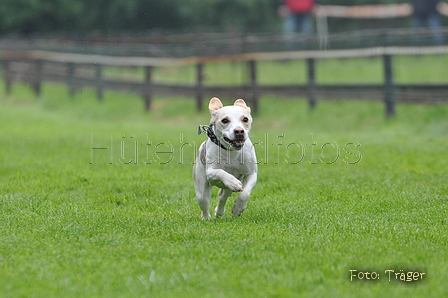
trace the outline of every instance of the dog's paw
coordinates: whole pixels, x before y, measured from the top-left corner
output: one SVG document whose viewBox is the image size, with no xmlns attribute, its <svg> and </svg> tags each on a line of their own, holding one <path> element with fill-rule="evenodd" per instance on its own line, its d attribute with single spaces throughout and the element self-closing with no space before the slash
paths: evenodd
<svg viewBox="0 0 448 298">
<path fill-rule="evenodd" d="M 204 214 L 203 212 L 201 219 L 204 220 L 211 220 L 211 215 L 209 214 Z"/>
<path fill-rule="evenodd" d="M 237 179 L 233 177 L 233 179 L 229 179 L 225 184 L 227 187 L 228 188 L 234 192 L 241 192 L 243 190 L 243 186 L 242 182 Z"/>
<path fill-rule="evenodd" d="M 245 208 L 237 207 L 239 206 L 234 205 L 232 209 L 232 215 L 233 217 L 237 217 L 241 215 L 245 210 Z"/>
</svg>

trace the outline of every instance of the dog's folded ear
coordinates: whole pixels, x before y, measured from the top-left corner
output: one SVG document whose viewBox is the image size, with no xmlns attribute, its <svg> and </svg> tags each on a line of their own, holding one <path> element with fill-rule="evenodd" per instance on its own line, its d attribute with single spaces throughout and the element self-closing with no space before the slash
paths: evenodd
<svg viewBox="0 0 448 298">
<path fill-rule="evenodd" d="M 250 112 L 250 107 L 247 106 L 245 101 L 242 99 L 238 99 L 234 102 L 234 106 L 237 106 L 242 107 L 249 110 Z"/>
<path fill-rule="evenodd" d="M 224 107 L 223 106 L 223 105 L 219 98 L 215 97 L 213 97 L 210 101 L 209 105 L 209 109 L 210 113 L 214 113 L 213 112 L 218 110 Z"/>
</svg>

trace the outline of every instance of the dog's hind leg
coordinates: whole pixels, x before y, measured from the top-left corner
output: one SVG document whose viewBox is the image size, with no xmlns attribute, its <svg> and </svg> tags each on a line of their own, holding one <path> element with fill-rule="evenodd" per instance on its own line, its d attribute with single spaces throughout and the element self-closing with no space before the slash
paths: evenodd
<svg viewBox="0 0 448 298">
<path fill-rule="evenodd" d="M 228 198 L 232 193 L 233 191 L 229 189 L 220 189 L 219 193 L 218 194 L 218 204 L 215 210 L 215 215 L 216 217 L 220 217 L 224 215 L 225 210 L 225 206 Z"/>
</svg>

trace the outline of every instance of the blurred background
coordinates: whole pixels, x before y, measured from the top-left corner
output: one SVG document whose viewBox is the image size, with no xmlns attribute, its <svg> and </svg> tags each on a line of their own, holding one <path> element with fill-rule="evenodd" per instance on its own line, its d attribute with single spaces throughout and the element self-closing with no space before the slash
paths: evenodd
<svg viewBox="0 0 448 298">
<path fill-rule="evenodd" d="M 198 97 L 198 108 L 202 108 L 200 99 L 218 94 L 252 98 L 255 102 L 258 96 L 268 94 L 308 97 L 312 107 L 317 98 L 333 97 L 354 98 L 366 97 L 375 99 L 385 97 L 386 102 L 398 100 L 439 102 L 447 99 L 448 75 L 445 68 L 448 54 L 448 2 L 436 0 L 244 0 L 126 0 L 95 0 L 89 1 L 67 0 L 2 0 L 0 8 L 0 47 L 3 63 L 3 75 L 8 87 L 12 81 L 23 81 L 31 83 L 39 94 L 41 80 L 69 81 L 72 94 L 84 86 L 96 86 L 100 98 L 104 88 L 120 86 L 144 95 L 146 108 L 150 109 L 150 97 L 154 95 L 168 96 L 181 94 Z M 98 56 L 144 57 L 157 59 L 130 63 L 102 60 Z M 92 57 L 57 56 L 53 53 L 97 55 Z M 360 51 L 379 47 L 389 49 L 377 51 Z M 151 93 L 142 85 L 142 81 L 152 86 Z M 351 52 L 335 53 L 331 50 L 354 50 Z M 123 79 L 134 84 L 125 86 Z M 110 78 L 121 78 L 120 84 Z M 218 89 L 225 85 L 232 89 Z M 259 56 L 247 56 L 251 53 Z"/>
<path fill-rule="evenodd" d="M 88 1 L 66 0 L 2 0 L 0 10 L 1 46 L 5 49 L 7 41 L 34 41 L 33 47 L 61 50 L 70 46 L 71 51 L 88 51 L 87 46 L 95 46 L 98 52 L 103 44 L 114 45 L 122 44 L 131 45 L 152 45 L 167 46 L 161 50 L 127 49 L 126 54 L 150 55 L 167 56 L 183 56 L 200 53 L 193 53 L 181 46 L 199 43 L 206 45 L 229 43 L 229 40 L 242 39 L 251 45 L 242 50 L 259 51 L 281 50 L 285 49 L 285 44 L 275 42 L 283 35 L 297 34 L 302 48 L 333 48 L 380 45 L 436 43 L 440 44 L 444 42 L 440 37 L 425 39 L 409 38 L 413 34 L 425 35 L 420 28 L 433 28 L 439 35 L 446 34 L 448 23 L 448 5 L 445 1 L 423 0 L 322 0 L 316 1 L 298 0 L 172 0 L 168 1 L 160 0 L 96 0 Z M 413 11 L 415 6 L 431 6 L 433 2 L 438 5 L 436 13 L 428 7 L 418 8 L 428 15 L 418 16 Z M 308 18 L 304 21 L 298 19 L 294 25 L 288 15 L 298 13 Z M 305 2 L 305 7 L 294 7 L 294 2 Z M 204 54 L 216 53 L 205 47 Z M 283 8 L 289 6 L 296 12 Z M 307 8 L 307 3 L 311 3 L 313 7 Z M 297 49 L 289 44 L 289 49 Z M 176 51 L 173 47 L 181 47 Z M 54 40 L 48 44 L 48 39 Z M 323 45 L 322 38 L 326 39 Z"/>
</svg>

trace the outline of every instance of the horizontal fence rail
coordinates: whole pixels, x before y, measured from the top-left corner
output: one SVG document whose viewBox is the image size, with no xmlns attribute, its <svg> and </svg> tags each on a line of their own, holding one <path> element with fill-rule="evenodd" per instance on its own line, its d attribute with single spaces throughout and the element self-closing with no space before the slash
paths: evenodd
<svg viewBox="0 0 448 298">
<path fill-rule="evenodd" d="M 448 82 L 441 84 L 398 84 L 394 82 L 393 65 L 393 57 L 404 55 L 416 56 L 448 54 L 448 46 L 431 46 L 429 47 L 379 47 L 359 49 L 315 51 L 305 51 L 250 53 L 235 55 L 204 57 L 174 58 L 124 57 L 62 53 L 42 51 L 10 52 L 0 52 L 0 58 L 3 64 L 3 77 L 6 83 L 6 92 L 10 92 L 12 83 L 18 81 L 29 83 L 39 96 L 41 89 L 41 84 L 46 81 L 67 83 L 71 95 L 81 88 L 88 87 L 96 88 L 99 101 L 103 98 L 104 90 L 112 90 L 132 92 L 142 96 L 145 109 L 150 110 L 152 96 L 187 96 L 196 98 L 197 108 L 202 110 L 202 101 L 204 97 L 218 96 L 235 98 L 243 97 L 251 103 L 255 112 L 258 108 L 258 101 L 261 96 L 272 94 L 280 96 L 308 98 L 310 107 L 314 107 L 320 98 L 331 99 L 352 98 L 374 100 L 383 99 L 387 117 L 395 114 L 395 102 L 448 103 Z M 344 59 L 381 56 L 383 65 L 383 84 L 317 84 L 315 62 L 324 59 Z M 258 62 L 267 61 L 292 61 L 301 60 L 306 61 L 307 82 L 303 84 L 275 85 L 259 84 Z M 243 84 L 232 86 L 214 86 L 204 84 L 204 65 L 217 62 L 241 62 L 247 65 L 247 78 Z M 160 82 L 153 79 L 153 68 L 158 67 L 180 67 L 195 64 L 195 83 L 189 84 Z M 104 77 L 104 67 L 144 67 L 144 76 L 142 80 Z"/>
</svg>

